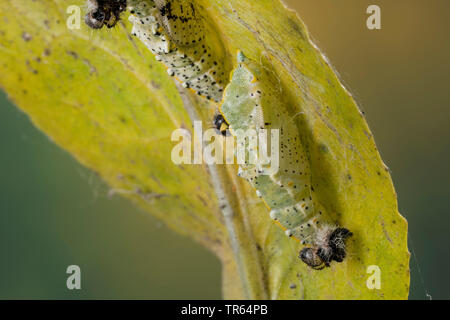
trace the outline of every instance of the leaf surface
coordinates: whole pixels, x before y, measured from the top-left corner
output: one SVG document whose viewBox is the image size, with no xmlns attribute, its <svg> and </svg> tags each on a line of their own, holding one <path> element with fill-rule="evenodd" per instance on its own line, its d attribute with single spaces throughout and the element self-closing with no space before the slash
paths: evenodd
<svg viewBox="0 0 450 320">
<path fill-rule="evenodd" d="M 19 108 L 28 114 L 35 125 L 80 162 L 98 173 L 111 187 L 111 192 L 129 197 L 148 212 L 158 217 L 174 230 L 192 237 L 215 253 L 223 262 L 223 289 L 225 298 L 278 299 L 406 299 L 409 291 L 409 255 L 406 242 L 407 223 L 398 213 L 396 196 L 389 173 L 380 157 L 371 133 L 353 98 L 341 84 L 332 68 L 309 38 L 306 28 L 294 12 L 288 9 L 278 0 L 202 0 L 194 1 L 203 9 L 210 32 L 220 35 L 227 52 L 227 63 L 235 63 L 235 53 L 239 50 L 271 70 L 291 103 L 286 107 L 296 120 L 302 140 L 309 155 L 314 187 L 320 203 L 355 234 L 348 243 L 349 256 L 345 262 L 320 271 L 309 270 L 297 257 L 301 244 L 285 236 L 282 230 L 270 220 L 267 209 L 247 184 L 236 176 L 236 166 L 176 165 L 171 161 L 171 151 L 176 143 L 171 141 L 172 132 L 179 128 L 193 129 L 193 120 L 202 120 L 205 128 L 212 125 L 212 118 L 218 106 L 204 101 L 177 85 L 167 74 L 165 69 L 141 43 L 130 37 L 131 26 L 125 17 L 115 29 L 92 32 L 83 23 L 80 30 L 71 30 L 66 26 L 68 1 L 59 0 L 49 1 L 5 0 L 0 2 L 0 85 Z M 370 290 L 367 286 L 367 267 L 377 264 L 381 271 L 381 289 Z M 84 1 L 74 0 L 73 4 L 83 7 Z"/>
</svg>

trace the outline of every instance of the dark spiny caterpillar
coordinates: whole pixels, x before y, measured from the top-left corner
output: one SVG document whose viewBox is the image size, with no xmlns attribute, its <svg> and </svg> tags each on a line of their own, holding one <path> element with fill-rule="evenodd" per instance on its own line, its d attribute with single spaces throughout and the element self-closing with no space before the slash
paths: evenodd
<svg viewBox="0 0 450 320">
<path fill-rule="evenodd" d="M 307 245 L 299 254 L 299 258 L 309 266 L 315 269 L 322 269 L 329 266 L 332 261 L 342 262 L 346 255 L 345 240 L 353 234 L 348 230 L 337 226 L 331 222 L 329 217 L 319 209 L 319 205 L 315 199 L 314 190 L 311 183 L 311 174 L 308 160 L 293 119 L 283 107 L 283 95 L 278 91 L 279 85 L 271 74 L 260 65 L 246 58 L 243 54 L 238 53 L 238 66 L 233 72 L 231 81 L 225 90 L 223 103 L 220 109 L 229 125 L 231 134 L 239 139 L 239 135 L 248 130 L 254 130 L 258 132 L 262 129 L 278 129 L 280 142 L 279 155 L 279 170 L 275 173 L 268 173 L 266 165 L 252 164 L 240 165 L 238 175 L 248 180 L 256 190 L 257 195 L 261 197 L 270 209 L 270 217 L 282 226 L 287 236 L 292 237 Z"/>
<path fill-rule="evenodd" d="M 115 26 L 120 19 L 120 15 L 126 8 L 126 0 L 88 0 L 87 3 L 88 11 L 85 17 L 85 23 L 90 27 L 95 29 L 99 29 L 106 25 L 109 29 Z"/>
<path fill-rule="evenodd" d="M 228 131 L 229 126 L 222 114 L 218 113 L 214 116 L 213 122 L 214 126 L 218 132 L 219 132 L 224 136 L 228 136 L 229 134 L 229 129 Z"/>
<path fill-rule="evenodd" d="M 218 62 L 226 61 L 225 57 L 218 56 L 215 52 L 225 55 L 223 48 L 219 39 L 213 35 L 206 37 L 206 29 L 204 21 L 193 1 L 185 0 L 128 0 L 128 5 L 131 15 L 129 19 L 133 24 L 132 34 L 140 39 L 155 56 L 160 61 L 167 67 L 168 74 L 177 78 L 184 87 L 192 89 L 200 95 L 217 102 L 221 101 L 224 87 L 230 70 Z"/>
</svg>

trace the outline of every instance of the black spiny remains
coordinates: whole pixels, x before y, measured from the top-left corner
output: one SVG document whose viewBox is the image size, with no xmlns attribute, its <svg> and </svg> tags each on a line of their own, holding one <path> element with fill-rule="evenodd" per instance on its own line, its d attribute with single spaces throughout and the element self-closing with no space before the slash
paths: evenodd
<svg viewBox="0 0 450 320">
<path fill-rule="evenodd" d="M 320 270 L 328 266 L 329 268 L 331 261 L 342 262 L 346 256 L 346 245 L 345 243 L 346 239 L 353 235 L 347 228 L 326 228 L 324 232 L 318 235 L 316 240 L 317 246 L 305 248 L 300 251 L 299 258 L 305 263 L 313 269 Z"/>
<path fill-rule="evenodd" d="M 104 26 L 111 28 L 115 26 L 120 19 L 120 14 L 126 10 L 127 2 L 126 0 L 88 0 L 87 3 L 88 11 L 85 17 L 85 23 L 90 27 L 94 29 L 100 29 Z"/>
</svg>

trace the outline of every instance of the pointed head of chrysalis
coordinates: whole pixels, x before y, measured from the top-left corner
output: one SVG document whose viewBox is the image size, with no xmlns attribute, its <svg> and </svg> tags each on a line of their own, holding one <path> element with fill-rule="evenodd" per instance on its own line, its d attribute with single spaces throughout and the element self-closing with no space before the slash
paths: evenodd
<svg viewBox="0 0 450 320">
<path fill-rule="evenodd" d="M 317 232 L 315 244 L 313 247 L 308 247 L 301 250 L 298 257 L 306 264 L 313 269 L 320 270 L 328 266 L 329 268 L 331 261 L 342 262 L 346 256 L 346 245 L 345 243 L 346 239 L 352 236 L 352 232 L 345 228 L 340 227 L 336 228 L 326 226 Z"/>
<path fill-rule="evenodd" d="M 111 28 L 115 26 L 120 19 L 120 14 L 126 10 L 127 2 L 126 0 L 88 0 L 87 3 L 88 11 L 85 17 L 85 23 L 90 27 L 94 29 L 100 29 L 104 26 Z"/>
<path fill-rule="evenodd" d="M 246 57 L 243 53 L 243 52 L 239 50 L 237 54 L 237 59 L 238 63 L 246 61 L 247 58 Z"/>
</svg>

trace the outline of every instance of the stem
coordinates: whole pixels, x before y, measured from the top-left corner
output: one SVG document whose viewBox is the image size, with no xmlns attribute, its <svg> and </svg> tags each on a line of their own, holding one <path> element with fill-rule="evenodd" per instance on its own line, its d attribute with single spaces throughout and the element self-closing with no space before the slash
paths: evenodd
<svg viewBox="0 0 450 320">
<path fill-rule="evenodd" d="M 246 226 L 244 222 L 244 214 L 245 210 L 239 206 L 239 202 L 235 194 L 231 195 L 224 186 L 224 181 L 231 181 L 225 168 L 217 165 L 207 165 L 211 178 L 211 182 L 218 199 L 219 208 L 224 219 L 229 238 L 229 242 L 237 267 L 245 299 L 268 299 L 268 295 L 264 280 L 263 273 L 257 252 L 255 241 L 252 237 L 252 233 Z M 177 83 L 184 106 L 188 113 L 192 123 L 197 120 L 201 120 L 193 103 L 189 97 L 183 92 L 183 88 Z M 201 141 L 196 141 L 193 143 L 204 143 Z"/>
</svg>

